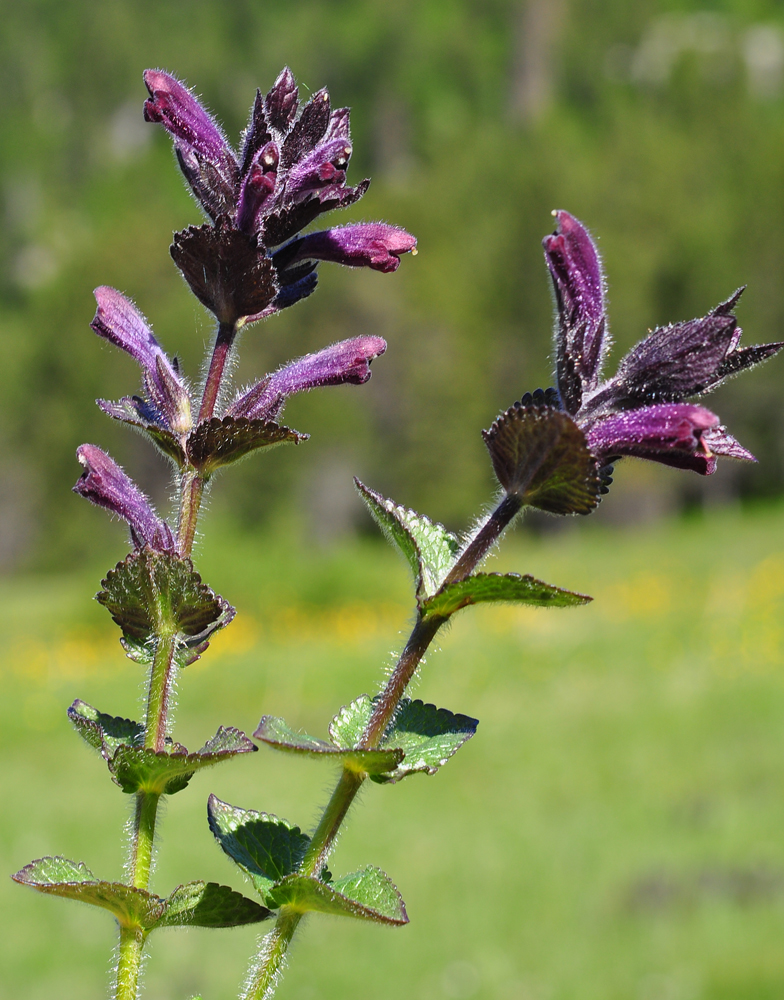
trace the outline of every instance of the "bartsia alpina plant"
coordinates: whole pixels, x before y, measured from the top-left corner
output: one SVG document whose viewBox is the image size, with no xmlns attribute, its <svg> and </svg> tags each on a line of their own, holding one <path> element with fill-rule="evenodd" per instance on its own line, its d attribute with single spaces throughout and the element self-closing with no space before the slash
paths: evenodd
<svg viewBox="0 0 784 1000">
<path fill-rule="evenodd" d="M 52 856 L 28 863 L 13 878 L 39 891 L 108 909 L 120 929 L 112 991 L 115 1000 L 138 998 L 144 946 L 152 931 L 179 926 L 210 928 L 269 922 L 272 929 L 259 941 L 240 995 L 247 1000 L 269 998 L 280 981 L 290 944 L 304 916 L 319 912 L 398 927 L 409 922 L 405 904 L 391 877 L 371 864 L 344 875 L 332 875 L 334 845 L 357 794 L 367 781 L 391 786 L 415 774 L 434 775 L 475 734 L 478 720 L 405 696 L 434 638 L 459 610 L 474 604 L 499 601 L 553 608 L 585 605 L 591 598 L 523 575 L 481 572 L 480 566 L 506 527 L 526 505 L 561 515 L 590 513 L 609 486 L 609 463 L 628 454 L 709 474 L 718 455 L 751 459 L 711 412 L 687 400 L 780 350 L 781 343 L 741 349 L 733 310 L 738 294 L 703 319 L 656 330 L 625 356 L 614 378 L 602 382 L 601 366 L 608 347 L 603 280 L 596 251 L 583 226 L 565 212 L 558 213 L 558 232 L 544 241 L 558 304 L 556 389 L 525 395 L 494 422 L 484 436 L 502 493 L 493 511 L 464 539 L 356 481 L 358 493 L 381 528 L 410 565 L 414 581 L 413 629 L 379 694 L 360 696 L 336 712 L 323 737 L 312 736 L 274 716 L 263 715 L 253 736 L 267 748 L 330 765 L 338 774 L 333 792 L 312 832 L 257 808 L 239 807 L 209 796 L 208 827 L 226 855 L 248 879 L 253 897 L 201 879 L 154 892 L 150 883 L 159 830 L 161 798 L 183 792 L 198 772 L 259 748 L 243 731 L 224 725 L 195 752 L 174 741 L 174 691 L 180 672 L 207 651 L 211 637 L 234 620 L 234 608 L 203 583 L 190 558 L 203 495 L 216 470 L 279 443 L 299 443 L 308 437 L 277 422 L 289 397 L 300 391 L 369 380 L 371 362 L 387 350 L 384 340 L 366 332 L 293 361 L 244 388 L 231 385 L 229 363 L 240 329 L 289 307 L 313 292 L 321 260 L 392 273 L 417 241 L 405 231 L 384 223 L 362 223 L 303 233 L 320 214 L 358 201 L 369 184 L 345 185 L 351 147 L 348 109 L 332 110 L 325 90 L 301 106 L 293 76 L 285 69 L 266 96 L 257 94 L 239 152 L 188 88 L 165 72 L 147 71 L 144 116 L 170 132 L 181 172 L 210 221 L 175 234 L 170 253 L 194 294 L 216 318 L 216 335 L 202 384 L 196 387 L 162 349 L 144 316 L 126 296 L 108 287 L 97 288 L 93 331 L 132 356 L 141 368 L 141 391 L 117 401 L 97 401 L 105 414 L 144 433 L 172 464 L 178 504 L 170 527 L 112 458 L 95 445 L 83 444 L 76 454 L 84 469 L 74 491 L 128 523 L 132 549 L 106 576 L 97 598 L 120 628 L 123 650 L 146 671 L 146 711 L 141 722 L 99 711 L 78 698 L 67 711 L 74 728 L 105 762 L 111 779 L 133 802 L 126 872 L 121 880 L 100 879 L 83 863 Z M 247 796 L 261 806 L 256 786 Z"/>
</svg>

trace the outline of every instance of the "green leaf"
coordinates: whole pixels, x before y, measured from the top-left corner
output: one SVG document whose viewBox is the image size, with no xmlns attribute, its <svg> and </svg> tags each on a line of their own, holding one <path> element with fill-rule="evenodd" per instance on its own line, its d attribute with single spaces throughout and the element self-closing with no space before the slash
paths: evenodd
<svg viewBox="0 0 784 1000">
<path fill-rule="evenodd" d="M 310 436 L 270 421 L 228 417 L 213 418 L 200 424 L 188 437 L 187 446 L 189 460 L 203 475 L 209 475 L 218 468 L 240 460 L 256 450 L 283 443 L 299 444 Z"/>
<path fill-rule="evenodd" d="M 350 874 L 330 884 L 325 883 L 313 877 L 292 875 L 278 883 L 269 893 L 270 901 L 277 906 L 287 905 L 300 912 L 315 911 L 335 915 L 343 915 L 391 925 L 402 925 L 408 922 L 404 903 L 399 892 L 389 876 L 376 867 L 369 866 L 361 871 Z"/>
<path fill-rule="evenodd" d="M 204 652 L 213 633 L 229 624 L 235 613 L 232 607 L 203 583 L 190 560 L 146 548 L 130 555 L 108 573 L 96 598 L 110 613 L 123 632 L 123 644 L 129 657 L 147 664 L 153 658 L 156 636 L 175 635 L 178 659 L 182 666 L 193 662 Z"/>
<path fill-rule="evenodd" d="M 395 750 L 403 759 L 383 773 L 373 772 L 370 778 L 380 783 L 395 782 L 410 774 L 420 772 L 434 774 L 475 732 L 479 722 L 471 717 L 452 713 L 421 701 L 404 698 L 393 721 L 382 739 L 380 749 L 384 751 Z M 337 745 L 347 747 L 355 745 L 362 737 L 373 710 L 376 700 L 364 695 L 341 710 L 330 725 L 331 736 Z"/>
<path fill-rule="evenodd" d="M 311 839 L 299 829 L 273 815 L 232 806 L 211 795 L 208 804 L 208 817 L 210 828 L 224 852 L 250 877 L 255 886 L 267 903 L 266 895 L 274 884 L 297 869 L 306 852 Z"/>
<path fill-rule="evenodd" d="M 77 900 L 109 910 L 122 926 L 151 929 L 165 910 L 165 901 L 142 890 L 119 883 L 98 880 L 86 866 L 60 857 L 46 857 L 32 862 L 11 877 L 18 883 L 28 885 L 40 892 Z"/>
<path fill-rule="evenodd" d="M 119 746 L 112 757 L 108 760 L 109 768 L 117 784 L 127 793 L 145 792 L 172 795 L 186 787 L 194 773 L 243 753 L 255 752 L 258 748 L 238 729 L 221 727 L 216 735 L 197 752 L 189 753 L 186 748 L 176 743 L 163 752 L 141 747 Z"/>
<path fill-rule="evenodd" d="M 476 732 L 479 720 L 463 715 L 453 713 L 422 701 L 404 698 L 390 728 L 384 736 L 383 746 L 393 746 L 405 752 L 403 761 L 386 775 L 374 776 L 374 780 L 381 782 L 395 782 L 411 774 L 421 772 L 432 775 Z"/>
<path fill-rule="evenodd" d="M 565 607 L 585 604 L 591 601 L 591 597 L 552 586 L 529 575 L 522 576 L 517 574 L 480 573 L 448 585 L 422 605 L 423 616 L 448 617 L 460 609 L 469 605 L 486 602 L 503 602 L 525 604 L 544 607 Z"/>
<path fill-rule="evenodd" d="M 264 715 L 253 735 L 275 749 L 282 751 L 324 759 L 333 761 L 358 772 L 370 774 L 380 774 L 392 770 L 403 758 L 402 752 L 395 750 L 357 750 L 352 747 L 338 746 L 292 730 L 282 719 Z"/>
<path fill-rule="evenodd" d="M 140 746 L 144 741 L 144 728 L 140 723 L 125 719 L 108 715 L 97 710 L 80 699 L 76 699 L 68 710 L 68 715 L 80 736 L 91 746 L 103 754 L 107 759 L 121 746 Z"/>
<path fill-rule="evenodd" d="M 420 601 L 436 592 L 454 563 L 461 548 L 460 540 L 439 524 L 382 496 L 355 479 L 355 485 L 370 512 L 388 539 L 399 548 L 408 562 L 415 579 L 417 599 Z"/>
<path fill-rule="evenodd" d="M 172 459 L 180 467 L 186 464 L 186 456 L 179 438 L 170 431 L 144 418 L 135 404 L 135 400 L 130 397 L 125 397 L 115 402 L 100 399 L 96 401 L 103 412 L 115 419 L 138 428 L 149 437 L 157 448 L 167 457 Z"/>
<path fill-rule="evenodd" d="M 595 460 L 589 450 L 582 430 L 568 414 L 545 404 L 524 405 L 517 403 L 498 418 L 483 435 L 498 480 L 507 493 L 519 496 L 524 504 L 557 514 L 587 514 L 597 506 L 600 497 L 601 485 Z"/>
<path fill-rule="evenodd" d="M 177 887 L 165 901 L 165 910 L 155 927 L 188 926 L 211 927 L 231 927 L 260 922 L 271 916 L 271 911 L 228 887 L 210 882 L 196 881 Z"/>
</svg>

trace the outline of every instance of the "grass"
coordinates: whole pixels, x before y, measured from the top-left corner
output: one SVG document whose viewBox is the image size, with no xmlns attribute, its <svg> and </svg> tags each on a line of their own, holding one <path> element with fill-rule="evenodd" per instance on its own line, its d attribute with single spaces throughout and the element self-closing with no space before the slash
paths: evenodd
<svg viewBox="0 0 784 1000">
<path fill-rule="evenodd" d="M 520 570 L 595 596 L 593 605 L 567 611 L 502 608 L 463 611 L 426 665 L 415 696 L 480 718 L 479 732 L 439 775 L 366 790 L 333 859 L 337 875 L 371 862 L 390 872 L 406 899 L 412 925 L 393 931 L 337 918 L 311 918 L 295 947 L 280 1000 L 339 997 L 485 1000 L 764 1000 L 784 995 L 784 676 L 784 506 L 722 512 L 624 533 L 580 520 L 556 536 L 513 538 L 491 568 Z M 376 688 L 410 617 L 405 566 L 377 544 L 353 543 L 331 553 L 307 554 L 268 539 L 215 537 L 199 556 L 204 577 L 238 606 L 239 618 L 182 677 L 176 736 L 197 747 L 223 722 L 252 731 L 262 713 L 277 715 L 321 735 L 332 713 L 360 692 Z M 0 728 L 4 786 L 0 849 L 6 872 L 49 852 L 84 861 L 103 878 L 119 877 L 123 861 L 120 836 L 130 802 L 110 781 L 103 765 L 71 732 L 63 711 L 76 696 L 114 714 L 132 714 L 140 698 L 140 670 L 123 657 L 106 612 L 89 602 L 101 569 L 64 578 L 13 580 L 0 587 L 7 629 Z M 194 778 L 190 788 L 169 800 L 154 888 L 162 893 L 191 878 L 213 879 L 251 892 L 214 843 L 204 822 L 209 791 L 235 804 L 275 812 L 308 828 L 333 781 L 330 767 L 264 751 Z M 0 996 L 81 1000 L 104 996 L 115 931 L 108 914 L 22 889 L 3 881 Z M 148 1000 L 184 1000 L 201 989 L 205 1000 L 235 997 L 257 930 L 162 932 L 152 939 L 146 981 Z"/>
</svg>

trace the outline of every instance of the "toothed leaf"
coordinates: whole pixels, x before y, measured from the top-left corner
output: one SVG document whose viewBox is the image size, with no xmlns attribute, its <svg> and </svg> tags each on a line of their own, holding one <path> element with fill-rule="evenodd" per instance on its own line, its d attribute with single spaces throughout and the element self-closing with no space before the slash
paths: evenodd
<svg viewBox="0 0 784 1000">
<path fill-rule="evenodd" d="M 254 736 L 275 749 L 279 750 L 333 761 L 358 772 L 373 774 L 380 774 L 393 770 L 403 757 L 402 751 L 394 750 L 359 750 L 342 748 L 307 735 L 295 732 L 281 719 L 269 716 L 263 716 Z"/>
<path fill-rule="evenodd" d="M 217 468 L 238 461 L 256 450 L 286 442 L 297 444 L 310 437 L 271 421 L 255 420 L 244 418 L 225 417 L 221 419 L 216 418 L 203 422 L 188 436 L 187 447 L 189 460 L 203 475 L 209 475 Z"/>
<path fill-rule="evenodd" d="M 357 745 L 362 738 L 371 715 L 373 708 L 373 702 L 369 696 L 362 695 L 348 705 L 343 707 L 333 719 L 329 726 L 329 732 L 334 745 L 342 749 L 351 749 Z"/>
<path fill-rule="evenodd" d="M 311 839 L 298 828 L 271 814 L 238 808 L 218 799 L 213 794 L 208 801 L 208 817 L 210 828 L 224 852 L 249 876 L 255 887 L 267 903 L 266 894 L 274 884 L 297 869 L 303 858 Z"/>
<path fill-rule="evenodd" d="M 231 927 L 260 922 L 271 916 L 271 911 L 228 887 L 211 882 L 196 881 L 180 886 L 166 899 L 164 912 L 155 927 L 189 926 L 208 927 Z"/>
<path fill-rule="evenodd" d="M 392 724 L 385 735 L 382 745 L 396 747 L 404 752 L 403 761 L 386 775 L 373 776 L 377 782 L 395 782 L 411 774 L 421 772 L 432 775 L 476 732 L 479 720 L 460 714 L 455 714 L 445 709 L 439 709 L 434 705 L 417 700 L 403 699 Z"/>
<path fill-rule="evenodd" d="M 171 795 L 184 789 L 196 772 L 232 758 L 237 755 L 256 751 L 257 747 L 238 729 L 221 727 L 215 737 L 208 741 L 198 752 L 188 753 L 187 749 L 175 743 L 164 752 L 142 747 L 120 746 L 108 762 L 115 781 L 126 793 L 146 792 Z"/>
<path fill-rule="evenodd" d="M 80 736 L 91 746 L 107 757 L 112 755 L 117 748 L 123 745 L 138 746 L 143 742 L 144 728 L 140 723 L 102 713 L 78 698 L 68 709 L 68 716 Z"/>
<path fill-rule="evenodd" d="M 408 562 L 415 579 L 417 599 L 421 600 L 436 592 L 454 562 L 461 547 L 459 540 L 441 525 L 380 495 L 355 479 L 355 484 L 370 512 L 388 539 L 399 548 Z"/>
<path fill-rule="evenodd" d="M 156 635 L 175 635 L 176 657 L 182 666 L 193 662 L 207 647 L 214 632 L 228 624 L 234 616 L 234 609 L 201 581 L 190 560 L 146 548 L 130 555 L 108 573 L 96 598 L 110 613 L 123 632 L 123 644 L 129 657 L 140 662 L 151 662 L 154 652 Z"/>
<path fill-rule="evenodd" d="M 77 900 L 109 910 L 123 927 L 139 926 L 148 929 L 155 925 L 165 907 L 163 900 L 142 890 L 119 883 L 98 880 L 86 866 L 60 857 L 47 857 L 31 862 L 12 877 L 18 883 L 28 885 L 40 892 Z"/>
<path fill-rule="evenodd" d="M 401 896 L 391 879 L 380 869 L 370 866 L 328 884 L 312 877 L 292 875 L 277 884 L 269 893 L 270 899 L 276 906 L 287 905 L 301 912 L 315 911 L 335 915 L 343 915 L 385 924 L 402 925 L 408 922 L 405 906 Z"/>
<path fill-rule="evenodd" d="M 498 480 L 507 493 L 519 496 L 524 504 L 557 514 L 588 513 L 598 505 L 601 486 L 595 460 L 589 451 L 583 432 L 568 414 L 545 404 L 522 405 L 518 403 L 501 415 L 483 435 Z"/>
<path fill-rule="evenodd" d="M 547 607 L 565 607 L 585 604 L 591 601 L 591 597 L 552 586 L 527 575 L 523 576 L 516 574 L 479 573 L 457 582 L 448 585 L 423 604 L 422 611 L 425 616 L 448 617 L 458 610 L 469 605 L 485 602 L 505 602 Z"/>
</svg>

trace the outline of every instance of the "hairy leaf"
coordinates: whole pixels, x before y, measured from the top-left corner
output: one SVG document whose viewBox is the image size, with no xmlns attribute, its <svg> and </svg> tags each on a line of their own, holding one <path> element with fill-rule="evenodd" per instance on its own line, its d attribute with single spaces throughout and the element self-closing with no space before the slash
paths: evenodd
<svg viewBox="0 0 784 1000">
<path fill-rule="evenodd" d="M 96 598 L 110 613 L 123 632 L 123 644 L 129 657 L 141 662 L 150 662 L 154 653 L 155 637 L 166 634 L 174 635 L 179 663 L 186 665 L 197 659 L 206 648 L 213 633 L 231 622 L 235 612 L 232 607 L 203 583 L 190 560 L 146 548 L 130 555 L 108 573 Z"/>
<path fill-rule="evenodd" d="M 242 459 L 255 450 L 283 443 L 299 443 L 310 437 L 271 421 L 255 420 L 244 418 L 222 417 L 200 423 L 188 437 L 187 446 L 189 460 L 203 475 L 210 475 L 215 469 Z"/>
<path fill-rule="evenodd" d="M 120 745 L 108 763 L 115 781 L 127 793 L 146 792 L 171 795 L 184 789 L 196 772 L 241 754 L 257 751 L 257 747 L 238 729 L 221 727 L 216 735 L 197 752 L 191 753 L 177 743 L 165 751 L 156 751 L 149 748 Z"/>
<path fill-rule="evenodd" d="M 40 892 L 77 900 L 109 910 L 123 927 L 137 926 L 148 929 L 154 926 L 164 910 L 165 904 L 162 899 L 144 891 L 121 883 L 98 880 L 85 865 L 59 857 L 46 857 L 32 862 L 14 875 L 13 879 L 19 883 L 28 885 Z"/>
<path fill-rule="evenodd" d="M 263 921 L 271 915 L 269 910 L 228 887 L 210 882 L 196 881 L 177 887 L 165 901 L 165 910 L 155 926 L 160 927 L 183 926 L 216 927 L 233 927 Z"/>
<path fill-rule="evenodd" d="M 144 728 L 140 723 L 102 713 L 78 698 L 68 709 L 68 715 L 80 736 L 90 745 L 102 753 L 107 759 L 121 746 L 139 746 L 143 742 Z"/>
<path fill-rule="evenodd" d="M 445 709 L 438 709 L 435 705 L 407 698 L 402 700 L 399 710 L 384 738 L 384 745 L 393 746 L 402 750 L 405 756 L 401 764 L 386 775 L 373 778 L 379 782 L 394 782 L 410 774 L 421 772 L 432 775 L 476 732 L 479 720 L 460 714 L 455 714 Z"/>
<path fill-rule="evenodd" d="M 235 807 L 211 795 L 208 804 L 208 817 L 210 828 L 224 852 L 247 874 L 263 898 L 274 884 L 296 870 L 301 863 L 311 839 L 298 828 L 271 814 Z"/>
<path fill-rule="evenodd" d="M 480 573 L 448 585 L 422 605 L 423 614 L 433 616 L 448 617 L 458 610 L 469 605 L 485 602 L 501 602 L 518 603 L 546 607 L 565 607 L 585 604 L 591 601 L 590 597 L 549 585 L 529 575 L 522 576 L 517 574 Z"/>
<path fill-rule="evenodd" d="M 97 400 L 98 405 L 102 411 L 114 419 L 128 424 L 147 434 L 157 448 L 167 457 L 173 459 L 180 467 L 185 464 L 186 458 L 181 442 L 170 430 L 146 418 L 144 414 L 144 401 L 137 397 L 124 397 L 118 401 Z"/>
<path fill-rule="evenodd" d="M 519 495 L 524 504 L 557 514 L 588 513 L 598 505 L 601 486 L 595 460 L 588 449 L 583 432 L 568 414 L 546 404 L 524 405 L 517 403 L 499 417 L 483 435 L 498 480 L 507 493 Z"/>
<path fill-rule="evenodd" d="M 455 561 L 461 547 L 459 539 L 439 524 L 382 496 L 355 479 L 356 487 L 372 515 L 388 539 L 399 548 L 408 562 L 415 579 L 417 599 L 421 601 L 435 593 Z"/>
<path fill-rule="evenodd" d="M 301 912 L 315 911 L 335 915 L 343 915 L 385 924 L 402 925 L 409 922 L 401 895 L 391 879 L 380 869 L 370 866 L 328 884 L 312 877 L 292 875 L 278 883 L 269 893 L 270 899 L 276 906 L 287 905 Z"/>
<path fill-rule="evenodd" d="M 265 715 L 253 735 L 274 749 L 333 761 L 353 770 L 370 774 L 381 774 L 392 770 L 404 758 L 401 750 L 356 750 L 352 748 L 343 748 L 307 735 L 295 732 L 281 719 Z"/>
</svg>

